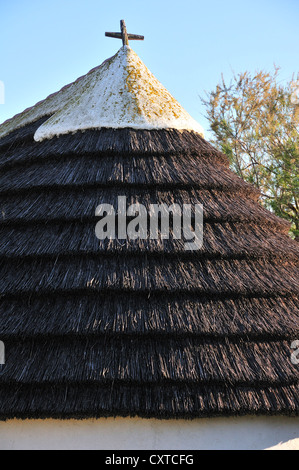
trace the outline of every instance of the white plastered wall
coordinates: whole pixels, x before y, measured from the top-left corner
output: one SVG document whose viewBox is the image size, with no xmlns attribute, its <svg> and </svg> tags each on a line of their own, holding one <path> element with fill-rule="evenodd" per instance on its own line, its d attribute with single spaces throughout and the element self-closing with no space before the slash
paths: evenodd
<svg viewBox="0 0 299 470">
<path fill-rule="evenodd" d="M 163 420 L 132 418 L 114 418 L 81 421 L 71 420 L 64 421 L 54 420 L 34 420 L 20 421 L 14 420 L 0 423 L 0 450 L 17 449 L 73 449 L 136 450 L 140 449 L 149 450 L 181 450 L 204 449 L 266 449 L 275 447 L 299 449 L 299 418 L 277 417 L 239 417 L 237 418 L 223 418 L 199 419 L 190 421 L 182 420 Z"/>
</svg>

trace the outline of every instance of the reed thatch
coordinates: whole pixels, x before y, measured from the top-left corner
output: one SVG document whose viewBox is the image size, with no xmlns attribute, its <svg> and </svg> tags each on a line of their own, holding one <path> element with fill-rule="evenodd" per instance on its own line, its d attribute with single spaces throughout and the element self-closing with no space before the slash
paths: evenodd
<svg viewBox="0 0 299 470">
<path fill-rule="evenodd" d="M 299 246 L 287 236 L 288 224 L 259 206 L 257 191 L 230 171 L 225 157 L 197 134 L 172 130 L 142 131 L 127 129 L 79 132 L 39 143 L 33 141 L 34 132 L 47 117 L 16 130 L 0 140 L 0 198 L 1 220 L 0 256 L 0 338 L 6 345 L 6 364 L 0 367 L 0 418 L 78 418 L 108 416 L 177 417 L 190 418 L 221 415 L 262 414 L 299 414 L 298 366 L 291 362 L 291 342 L 299 337 L 298 278 Z M 131 240 L 99 241 L 95 236 L 95 208 L 102 202 L 117 205 L 118 195 L 127 196 L 128 203 L 202 203 L 204 207 L 204 244 L 200 250 L 189 253 L 184 250 L 184 240 Z"/>
</svg>

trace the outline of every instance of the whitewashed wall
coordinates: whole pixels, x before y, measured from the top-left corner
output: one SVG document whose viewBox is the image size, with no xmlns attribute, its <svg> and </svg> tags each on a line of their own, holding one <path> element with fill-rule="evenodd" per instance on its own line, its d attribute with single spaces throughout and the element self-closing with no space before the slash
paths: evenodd
<svg viewBox="0 0 299 470">
<path fill-rule="evenodd" d="M 238 418 L 224 418 L 200 419 L 191 421 L 179 420 L 148 420 L 136 418 L 132 419 L 126 418 L 74 421 L 43 420 L 25 421 L 9 421 L 0 423 L 0 449 L 76 449 L 135 450 L 139 449 L 152 450 L 223 449 L 263 449 L 270 448 L 282 443 L 286 446 L 298 448 L 298 441 L 293 440 L 299 437 L 299 418 L 275 417 L 242 417 Z"/>
</svg>

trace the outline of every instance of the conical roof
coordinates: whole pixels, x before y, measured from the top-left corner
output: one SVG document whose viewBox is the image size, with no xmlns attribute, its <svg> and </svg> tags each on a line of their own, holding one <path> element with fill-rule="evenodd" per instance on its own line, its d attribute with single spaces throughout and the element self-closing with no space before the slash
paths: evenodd
<svg viewBox="0 0 299 470">
<path fill-rule="evenodd" d="M 37 142 L 60 135 L 88 129 L 112 128 L 165 129 L 193 130 L 203 135 L 203 129 L 182 107 L 148 69 L 134 51 L 128 46 L 123 46 L 116 55 L 107 60 L 84 76 L 50 96 L 45 100 L 3 124 L 0 128 L 0 137 L 2 137 L 17 127 L 23 126 L 43 116 L 52 115 L 37 130 L 34 137 Z"/>
<path fill-rule="evenodd" d="M 143 66 L 132 70 L 134 78 L 128 86 L 124 64 L 140 64 L 131 48 L 125 47 L 112 59 L 78 81 L 0 126 L 0 201 L 1 213 L 0 338 L 6 345 L 6 364 L 0 367 L 0 418 L 134 416 L 166 418 L 248 414 L 299 414 L 298 366 L 291 361 L 292 343 L 298 336 L 298 245 L 287 236 L 288 224 L 260 206 L 258 192 L 229 170 L 226 157 L 204 140 L 197 126 Z M 95 235 L 95 209 L 101 202 L 117 206 L 118 196 L 126 196 L 127 204 L 142 203 L 147 208 L 152 204 L 204 204 L 204 235 L 202 248 L 191 252 L 185 251 L 184 242 L 171 233 L 169 239 L 98 240 Z M 158 108 L 149 102 L 145 84 L 153 84 L 155 96 L 161 97 L 161 114 L 150 111 Z M 108 79 L 118 63 L 121 72 Z M 118 93 L 124 101 L 118 102 Z"/>
</svg>

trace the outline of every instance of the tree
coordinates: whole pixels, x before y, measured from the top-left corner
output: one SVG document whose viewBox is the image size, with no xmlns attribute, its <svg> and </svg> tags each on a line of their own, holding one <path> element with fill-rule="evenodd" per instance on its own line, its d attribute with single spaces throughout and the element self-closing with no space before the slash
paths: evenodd
<svg viewBox="0 0 299 470">
<path fill-rule="evenodd" d="M 253 76 L 248 72 L 234 76 L 228 87 L 223 77 L 220 84 L 201 101 L 205 106 L 213 137 L 212 142 L 228 156 L 232 169 L 242 178 L 246 181 L 254 184 L 261 190 L 261 203 L 277 215 L 291 221 L 291 235 L 299 242 L 299 90 L 299 77 L 283 86 L 277 82 L 279 69 L 275 68 L 272 74 L 261 70 Z"/>
</svg>

